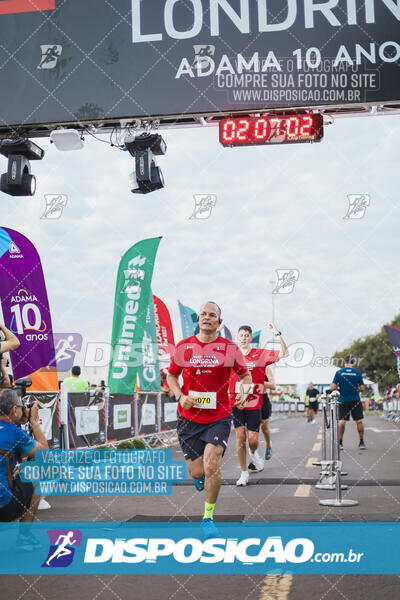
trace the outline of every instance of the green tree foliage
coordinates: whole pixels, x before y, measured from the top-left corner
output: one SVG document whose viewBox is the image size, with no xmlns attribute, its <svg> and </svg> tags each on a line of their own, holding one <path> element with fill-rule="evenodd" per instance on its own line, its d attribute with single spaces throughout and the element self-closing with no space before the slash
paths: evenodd
<svg viewBox="0 0 400 600">
<path fill-rule="evenodd" d="M 337 359 L 343 359 L 346 355 L 350 354 L 357 360 L 355 367 L 360 369 L 365 376 L 373 382 L 378 384 L 381 391 L 394 386 L 399 382 L 399 376 L 397 370 L 397 359 L 387 335 L 383 327 L 382 327 L 379 333 L 356 339 L 350 347 L 336 352 L 333 356 L 336 360 L 336 364 L 341 365 L 341 362 Z M 400 313 L 388 324 L 400 329 Z"/>
</svg>

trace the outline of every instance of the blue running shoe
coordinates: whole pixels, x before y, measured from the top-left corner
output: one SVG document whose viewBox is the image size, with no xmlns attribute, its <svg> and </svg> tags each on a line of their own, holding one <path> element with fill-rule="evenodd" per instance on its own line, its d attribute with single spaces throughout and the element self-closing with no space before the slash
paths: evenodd
<svg viewBox="0 0 400 600">
<path fill-rule="evenodd" d="M 271 459 L 272 455 L 272 448 L 270 447 L 266 447 L 265 452 L 265 459 L 267 460 Z"/>
<path fill-rule="evenodd" d="M 206 518 L 202 520 L 201 524 L 203 531 L 204 539 L 206 540 L 212 538 L 216 538 L 221 537 L 219 532 L 212 519 L 208 518 Z"/>
<path fill-rule="evenodd" d="M 42 545 L 36 537 L 31 533 L 27 535 L 20 533 L 17 538 L 16 547 L 17 550 L 27 551 L 31 551 L 35 549 L 38 549 L 42 547 Z"/>
<path fill-rule="evenodd" d="M 193 479 L 195 487 L 198 491 L 203 491 L 204 489 L 205 479 L 204 474 L 202 477 L 196 479 L 196 478 Z"/>
</svg>

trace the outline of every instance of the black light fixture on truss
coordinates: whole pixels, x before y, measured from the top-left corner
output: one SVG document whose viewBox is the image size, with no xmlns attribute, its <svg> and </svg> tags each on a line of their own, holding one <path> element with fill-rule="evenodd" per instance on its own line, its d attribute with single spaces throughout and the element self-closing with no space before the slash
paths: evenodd
<svg viewBox="0 0 400 600">
<path fill-rule="evenodd" d="M 135 159 L 135 171 L 131 174 L 132 184 L 132 193 L 145 194 L 164 187 L 164 180 L 161 169 L 155 163 L 154 155 L 165 155 L 167 147 L 165 142 L 160 134 L 151 134 L 146 133 L 137 136 L 131 141 L 125 141 L 125 147 Z"/>
<path fill-rule="evenodd" d="M 30 160 L 42 160 L 45 151 L 29 139 L 12 140 L 6 139 L 0 141 L 0 154 L 8 158 L 8 168 L 7 173 L 2 173 L 0 181 L 0 190 L 7 194 L 14 196 L 34 196 L 36 189 L 36 177 L 31 173 Z"/>
</svg>

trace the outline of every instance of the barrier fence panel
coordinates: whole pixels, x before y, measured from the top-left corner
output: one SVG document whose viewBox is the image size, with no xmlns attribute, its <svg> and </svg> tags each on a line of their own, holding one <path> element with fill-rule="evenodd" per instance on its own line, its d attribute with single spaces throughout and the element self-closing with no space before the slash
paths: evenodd
<svg viewBox="0 0 400 600">
<path fill-rule="evenodd" d="M 285 402 L 271 401 L 272 409 L 272 413 L 291 413 L 295 414 L 300 413 L 305 413 L 305 404 L 301 401 L 297 402 L 295 401 Z"/>
<path fill-rule="evenodd" d="M 60 433 L 59 412 L 58 401 L 59 393 L 56 391 L 41 391 L 29 392 L 28 390 L 23 399 L 28 402 L 38 402 L 39 410 L 39 421 L 41 428 L 45 435 L 50 448 L 60 448 Z"/>
<path fill-rule="evenodd" d="M 383 401 L 383 410 L 385 417 L 397 423 L 400 422 L 400 399 L 391 399 Z"/>
<path fill-rule="evenodd" d="M 108 420 L 107 429 L 107 442 L 121 441 L 133 438 L 135 435 L 135 408 L 134 395 L 118 394 L 113 394 L 109 396 L 107 403 Z"/>
<path fill-rule="evenodd" d="M 154 433 L 157 433 L 157 408 L 158 392 L 138 392 L 135 414 L 135 435 L 146 435 Z"/>
<path fill-rule="evenodd" d="M 91 396 L 90 392 L 68 392 L 68 420 L 69 442 L 70 448 L 88 447 L 102 444 L 106 442 L 106 419 L 105 400 L 103 395 L 98 401 L 95 396 Z"/>
<path fill-rule="evenodd" d="M 161 394 L 160 401 L 160 414 L 161 420 L 160 427 L 160 431 L 176 430 L 178 421 L 177 422 L 178 414 L 177 410 L 178 408 L 178 404 L 175 398 L 171 398 L 166 394 Z"/>
</svg>

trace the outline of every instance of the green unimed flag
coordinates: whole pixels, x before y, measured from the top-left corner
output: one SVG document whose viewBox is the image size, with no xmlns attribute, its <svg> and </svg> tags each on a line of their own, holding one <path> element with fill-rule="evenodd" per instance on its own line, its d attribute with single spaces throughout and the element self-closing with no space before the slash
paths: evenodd
<svg viewBox="0 0 400 600">
<path fill-rule="evenodd" d="M 129 249 L 121 259 L 117 277 L 111 345 L 112 345 L 112 356 L 109 369 L 108 382 L 110 393 L 133 394 L 139 365 L 142 365 L 142 344 L 146 323 L 146 318 L 151 290 L 151 283 L 156 255 L 161 237 L 157 237 L 140 241 Z"/>
<path fill-rule="evenodd" d="M 153 296 L 150 292 L 147 310 L 145 329 L 142 341 L 142 363 L 139 367 L 138 375 L 139 379 L 139 389 L 145 391 L 158 391 L 161 389 L 160 370 L 158 354 L 157 333 L 156 328 L 154 308 Z"/>
</svg>

